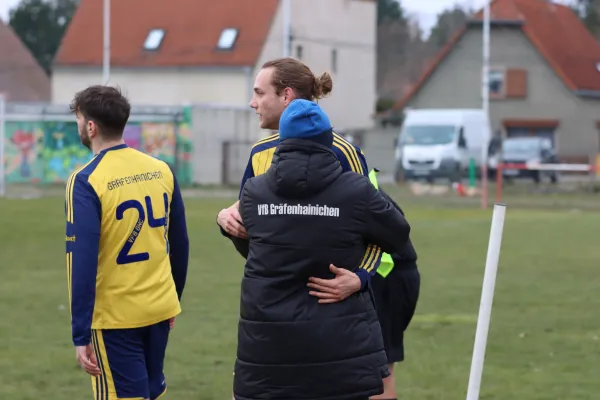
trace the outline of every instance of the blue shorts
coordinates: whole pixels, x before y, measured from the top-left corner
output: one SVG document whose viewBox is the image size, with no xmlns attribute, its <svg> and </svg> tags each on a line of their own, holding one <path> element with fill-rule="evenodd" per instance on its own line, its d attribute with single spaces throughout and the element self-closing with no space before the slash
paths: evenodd
<svg viewBox="0 0 600 400">
<path fill-rule="evenodd" d="M 92 377 L 92 384 L 96 400 L 139 399 L 156 399 L 166 392 L 166 384 L 163 370 L 164 360 L 170 328 L 168 320 L 150 326 L 130 329 L 116 329 L 92 330 L 92 343 L 101 373 L 99 377 Z"/>
</svg>

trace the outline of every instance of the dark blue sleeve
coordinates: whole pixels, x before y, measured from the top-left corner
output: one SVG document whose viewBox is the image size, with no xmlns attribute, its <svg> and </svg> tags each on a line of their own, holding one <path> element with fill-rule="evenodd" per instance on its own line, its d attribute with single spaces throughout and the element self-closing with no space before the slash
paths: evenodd
<svg viewBox="0 0 600 400">
<path fill-rule="evenodd" d="M 91 343 L 91 329 L 93 313 L 95 302 L 99 247 L 101 224 L 101 206 L 98 196 L 85 177 L 78 175 L 73 178 L 72 191 L 67 192 L 67 214 L 66 237 L 67 265 L 70 281 L 69 280 L 72 333 L 72 338 L 74 346 L 84 346 Z"/>
<path fill-rule="evenodd" d="M 365 176 L 368 176 L 369 171 L 368 168 L 367 162 L 365 157 L 361 150 L 358 147 L 357 150 L 358 156 L 362 166 L 363 171 Z"/>
<path fill-rule="evenodd" d="M 361 290 L 365 290 L 368 286 L 370 283 L 371 278 L 374 274 L 374 272 L 372 273 L 367 272 L 367 270 L 360 268 L 355 271 L 361 282 Z"/>
<path fill-rule="evenodd" d="M 361 174 L 367 177 L 369 172 L 365 156 L 359 147 L 344 141 L 338 141 L 334 140 L 333 150 L 337 157 L 344 172 L 352 171 L 358 174 Z M 375 273 L 381 262 L 381 249 L 377 246 L 369 244 L 366 252 L 361 263 L 355 271 L 361 282 L 361 290 L 366 290 L 371 278 Z M 360 161 L 360 166 L 356 163 Z"/>
<path fill-rule="evenodd" d="M 251 152 L 247 165 L 247 166 L 244 172 L 241 183 L 238 198 L 239 199 L 241 198 L 243 189 L 245 184 L 247 180 L 253 177 L 254 177 L 254 173 L 252 165 L 252 160 L 253 152 Z"/>
<path fill-rule="evenodd" d="M 338 159 L 342 168 L 343 172 L 354 171 L 354 169 L 350 164 L 349 160 L 346 158 L 344 154 L 340 153 L 339 155 L 338 153 Z"/>
<path fill-rule="evenodd" d="M 173 279 L 175 283 L 177 293 L 180 300 L 186 283 L 189 258 L 189 241 L 186 222 L 185 209 L 180 189 L 175 175 L 173 175 L 174 183 L 174 187 L 169 215 L 169 227 L 168 231 L 169 251 Z"/>
<path fill-rule="evenodd" d="M 359 268 L 356 272 L 361 280 L 362 288 L 364 290 L 370 282 L 371 277 L 374 276 L 381 262 L 382 253 L 377 246 L 373 246 L 373 251 L 377 251 L 376 256 L 370 264 L 368 268 Z M 364 173 L 364 175 L 368 177 L 369 172 L 367 163 L 366 158 L 361 149 L 355 146 L 358 156 L 360 162 Z"/>
</svg>

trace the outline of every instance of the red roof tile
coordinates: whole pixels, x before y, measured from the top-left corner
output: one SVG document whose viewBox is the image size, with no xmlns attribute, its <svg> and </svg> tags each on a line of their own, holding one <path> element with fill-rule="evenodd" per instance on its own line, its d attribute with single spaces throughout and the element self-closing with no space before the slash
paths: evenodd
<svg viewBox="0 0 600 400">
<path fill-rule="evenodd" d="M 490 8 L 491 20 L 495 23 L 522 21 L 521 28 L 525 34 L 568 88 L 573 91 L 600 91 L 600 72 L 597 67 L 600 62 L 600 45 L 587 29 L 574 12 L 569 7 L 544 0 L 492 0 Z M 393 107 L 397 110 L 404 107 L 423 85 L 458 42 L 466 30 L 466 25 L 454 35 L 436 57 L 407 95 Z M 479 11 L 473 18 L 482 21 L 483 12 Z"/>
<path fill-rule="evenodd" d="M 12 29 L 12 28 L 0 20 L 0 93 L 4 93 L 7 97 L 7 101 L 24 102 L 50 101 L 51 87 L 50 79 L 39 64 Z"/>
<path fill-rule="evenodd" d="M 491 20 L 498 21 L 525 21 L 525 16 L 521 12 L 513 0 L 507 0 L 498 2 L 497 0 L 493 0 L 490 4 L 490 14 Z M 480 10 L 474 17 L 473 19 L 478 20 L 483 20 L 483 10 Z"/>
<path fill-rule="evenodd" d="M 111 5 L 111 66 L 250 66 L 257 62 L 278 7 L 279 0 L 242 1 L 236 0 L 112 0 Z M 98 66 L 102 64 L 103 30 L 103 0 L 82 0 L 64 37 L 55 60 L 55 65 Z M 217 50 L 217 44 L 222 31 L 227 28 L 238 28 L 238 37 L 232 50 Z M 165 35 L 159 49 L 153 51 L 143 50 L 144 43 L 151 29 L 165 29 Z"/>
</svg>

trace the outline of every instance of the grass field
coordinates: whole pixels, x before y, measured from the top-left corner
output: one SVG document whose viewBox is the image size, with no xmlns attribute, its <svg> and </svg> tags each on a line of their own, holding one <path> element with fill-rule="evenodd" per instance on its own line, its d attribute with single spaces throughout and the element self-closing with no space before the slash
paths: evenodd
<svg viewBox="0 0 600 400">
<path fill-rule="evenodd" d="M 599 249 L 594 236 L 600 229 L 600 213 L 590 211 L 517 209 L 509 202 L 480 399 L 576 400 L 597 399 L 600 392 L 600 298 L 598 290 Z M 64 202 L 59 197 L 30 200 L 0 200 L 0 399 L 20 400 L 41 399 L 47 400 L 92 398 L 89 379 L 77 366 L 70 340 L 64 249 Z M 413 228 L 413 241 L 421 258 L 422 292 L 415 319 L 406 335 L 407 360 L 397 368 L 398 387 L 402 398 L 416 400 L 451 400 L 465 398 L 492 211 L 473 208 L 447 208 L 400 198 Z M 166 400 L 226 400 L 230 398 L 233 363 L 235 359 L 240 277 L 243 269 L 243 261 L 216 229 L 215 216 L 231 199 L 186 199 L 191 243 L 191 260 L 188 283 L 183 303 L 184 312 L 178 319 L 169 347 L 166 371 L 169 388 Z"/>
</svg>

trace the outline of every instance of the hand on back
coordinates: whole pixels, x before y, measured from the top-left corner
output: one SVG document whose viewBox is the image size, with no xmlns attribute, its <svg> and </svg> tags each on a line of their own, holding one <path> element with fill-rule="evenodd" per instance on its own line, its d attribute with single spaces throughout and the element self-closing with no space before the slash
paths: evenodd
<svg viewBox="0 0 600 400">
<path fill-rule="evenodd" d="M 357 274 L 346 269 L 336 267 L 335 265 L 331 264 L 330 267 L 330 271 L 334 273 L 335 277 L 331 279 L 323 279 L 314 277 L 310 277 L 307 286 L 312 289 L 309 294 L 318 298 L 319 298 L 318 302 L 323 304 L 341 302 L 361 289 L 361 282 Z"/>
</svg>

